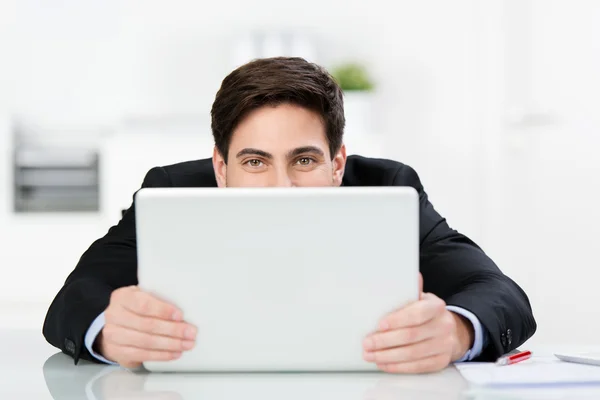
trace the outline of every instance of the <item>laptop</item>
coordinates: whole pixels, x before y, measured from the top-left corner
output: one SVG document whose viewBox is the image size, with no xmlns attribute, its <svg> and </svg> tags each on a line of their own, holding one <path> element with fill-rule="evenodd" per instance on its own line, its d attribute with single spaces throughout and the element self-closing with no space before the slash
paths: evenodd
<svg viewBox="0 0 600 400">
<path fill-rule="evenodd" d="M 186 321 L 198 327 L 196 346 L 177 360 L 165 362 L 148 362 L 143 365 L 150 371 L 274 372 L 323 371 L 373 371 L 377 367 L 363 360 L 362 342 L 366 335 L 374 331 L 380 318 L 398 308 L 418 299 L 419 241 L 419 208 L 417 191 L 408 187 L 329 187 L 322 188 L 143 188 L 135 196 L 139 286 L 144 290 L 181 308 Z"/>
</svg>

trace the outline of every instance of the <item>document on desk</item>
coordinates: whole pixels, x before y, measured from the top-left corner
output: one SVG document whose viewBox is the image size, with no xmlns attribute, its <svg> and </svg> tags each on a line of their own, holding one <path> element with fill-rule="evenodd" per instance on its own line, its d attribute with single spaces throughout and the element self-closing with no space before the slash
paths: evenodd
<svg viewBox="0 0 600 400">
<path fill-rule="evenodd" d="M 512 365 L 506 366 L 498 366 L 493 363 L 460 363 L 455 365 L 461 374 L 470 384 L 482 386 L 495 387 L 520 386 L 536 386 L 582 384 L 600 384 L 600 366 L 587 365 L 564 362 L 552 357 L 535 358 Z"/>
</svg>

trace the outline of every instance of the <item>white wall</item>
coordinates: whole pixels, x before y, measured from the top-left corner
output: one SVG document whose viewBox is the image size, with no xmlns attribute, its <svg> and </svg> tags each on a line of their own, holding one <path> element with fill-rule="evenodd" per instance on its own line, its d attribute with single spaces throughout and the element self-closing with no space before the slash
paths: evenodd
<svg viewBox="0 0 600 400">
<path fill-rule="evenodd" d="M 600 99 L 600 43 L 600 3 L 594 1 L 526 0 L 510 0 L 491 23 L 501 27 L 490 42 L 494 52 L 500 55 L 494 61 L 503 67 L 491 72 L 488 121 L 490 128 L 483 137 L 486 157 L 486 221 L 484 234 L 488 251 L 529 293 L 540 330 L 532 341 L 538 343 L 598 343 L 600 328 L 598 306 L 600 299 L 597 284 L 600 274 L 597 265 L 596 244 L 600 235 L 600 209 L 596 206 L 600 199 L 600 158 L 596 155 L 600 145 L 600 121 L 597 110 Z"/>
</svg>

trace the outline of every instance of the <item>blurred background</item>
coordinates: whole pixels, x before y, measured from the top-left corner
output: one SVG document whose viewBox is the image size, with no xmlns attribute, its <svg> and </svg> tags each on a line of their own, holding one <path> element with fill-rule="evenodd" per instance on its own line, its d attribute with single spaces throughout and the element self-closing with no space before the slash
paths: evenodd
<svg viewBox="0 0 600 400">
<path fill-rule="evenodd" d="M 212 155 L 209 110 L 221 81 L 232 69 L 257 56 L 298 55 L 325 66 L 342 80 L 346 90 L 347 144 L 350 153 L 396 159 L 417 169 L 431 200 L 451 226 L 473 238 L 528 293 L 540 328 L 531 341 L 539 344 L 597 343 L 600 330 L 599 294 L 600 187 L 600 2 L 593 0 L 431 0 L 411 1 L 305 0 L 300 2 L 223 0 L 219 1 L 171 0 L 0 0 L 0 326 L 41 327 L 46 309 L 85 249 L 119 219 L 148 168 Z"/>
</svg>

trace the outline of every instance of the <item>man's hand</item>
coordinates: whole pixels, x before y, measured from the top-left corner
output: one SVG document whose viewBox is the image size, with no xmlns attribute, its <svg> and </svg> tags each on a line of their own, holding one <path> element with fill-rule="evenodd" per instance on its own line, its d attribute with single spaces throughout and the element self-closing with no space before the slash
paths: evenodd
<svg viewBox="0 0 600 400">
<path fill-rule="evenodd" d="M 182 312 L 174 306 L 164 302 L 141 290 L 136 286 L 131 286 L 118 289 L 112 293 L 109 305 L 105 311 L 105 325 L 95 342 L 95 346 L 101 355 L 107 359 L 117 363 L 126 368 L 136 368 L 146 361 L 164 361 L 177 359 L 181 356 L 182 352 L 193 348 L 197 331 L 195 327 L 184 322 Z"/>
<path fill-rule="evenodd" d="M 419 300 L 389 314 L 380 321 L 377 331 L 367 337 L 364 341 L 364 360 L 378 364 L 378 368 L 385 372 L 400 373 L 421 373 L 438 371 L 448 366 L 450 362 L 460 359 L 472 345 L 474 333 L 470 322 L 462 317 L 447 310 L 445 301 L 430 293 L 422 293 L 422 277 L 420 277 L 420 296 Z"/>
</svg>

